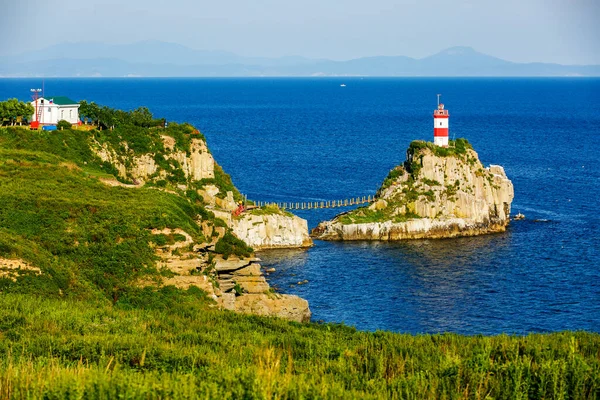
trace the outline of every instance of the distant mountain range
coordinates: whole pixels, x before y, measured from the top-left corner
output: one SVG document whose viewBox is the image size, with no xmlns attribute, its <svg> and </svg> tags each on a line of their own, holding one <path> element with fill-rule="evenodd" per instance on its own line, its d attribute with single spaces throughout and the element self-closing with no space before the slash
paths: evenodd
<svg viewBox="0 0 600 400">
<path fill-rule="evenodd" d="M 546 63 L 515 63 L 481 53 L 469 47 L 453 47 L 428 57 L 417 59 L 404 56 L 387 56 L 365 57 L 344 61 L 298 57 L 267 58 L 263 57 L 244 57 L 224 51 L 204 51 L 192 49 L 178 44 L 155 41 L 144 41 L 125 45 L 112 45 L 94 42 L 64 43 L 36 51 L 0 57 L 0 77 L 220 77 L 275 76 L 404 76 L 408 77 L 429 76 L 600 76 L 600 65 L 565 65 Z"/>
</svg>

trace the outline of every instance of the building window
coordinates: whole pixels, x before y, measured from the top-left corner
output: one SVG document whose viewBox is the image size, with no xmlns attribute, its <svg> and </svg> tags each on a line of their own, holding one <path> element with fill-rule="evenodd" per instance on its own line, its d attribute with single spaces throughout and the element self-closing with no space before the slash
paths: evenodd
<svg viewBox="0 0 600 400">
<path fill-rule="evenodd" d="M 63 119 L 64 114 L 64 110 L 61 110 L 61 119 Z"/>
<path fill-rule="evenodd" d="M 51 111 L 51 109 L 49 106 L 47 110 L 50 114 Z"/>
<path fill-rule="evenodd" d="M 72 110 L 69 110 L 69 118 L 72 118 Z"/>
</svg>

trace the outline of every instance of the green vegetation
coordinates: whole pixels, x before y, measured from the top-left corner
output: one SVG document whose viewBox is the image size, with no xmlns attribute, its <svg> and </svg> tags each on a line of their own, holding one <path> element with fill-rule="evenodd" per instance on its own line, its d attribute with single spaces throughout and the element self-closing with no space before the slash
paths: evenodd
<svg viewBox="0 0 600 400">
<path fill-rule="evenodd" d="M 195 183 L 197 188 L 201 188 L 206 185 L 214 185 L 219 189 L 219 193 L 216 195 L 221 198 L 225 198 L 228 191 L 231 191 L 236 202 L 243 200 L 241 195 L 238 189 L 234 186 L 230 176 L 223 170 L 221 166 L 215 164 L 214 172 L 215 178 L 206 178 L 199 181 Z"/>
<path fill-rule="evenodd" d="M 432 180 L 427 178 L 421 178 L 421 182 L 426 185 L 429 186 L 441 186 L 441 183 L 436 180 Z"/>
<path fill-rule="evenodd" d="M 481 399 L 549 398 L 595 399 L 600 393 L 600 337 L 596 333 L 570 332 L 520 337 L 505 336 L 407 335 L 384 332 L 360 332 L 342 325 L 300 324 L 209 309 L 200 294 L 165 291 L 161 293 L 141 293 L 123 307 L 18 295 L 0 296 L 0 398 L 164 399 L 203 398 L 348 398 Z"/>
<path fill-rule="evenodd" d="M 14 125 L 18 123 L 22 123 L 24 120 L 28 120 L 33 115 L 35 111 L 33 106 L 29 103 L 19 101 L 15 98 L 4 101 L 0 101 L 0 125 Z"/>
<path fill-rule="evenodd" d="M 419 140 L 411 142 L 407 151 L 409 155 L 414 155 L 419 153 L 419 150 L 427 148 L 432 151 L 434 155 L 440 157 L 459 156 L 463 156 L 467 154 L 467 150 L 472 150 L 473 148 L 467 139 L 461 138 L 454 140 L 449 140 L 449 144 L 447 148 L 434 145 L 433 143 Z"/>
<path fill-rule="evenodd" d="M 0 292 L 31 292 L 55 297 L 60 296 L 94 299 L 102 298 L 116 304 L 129 295 L 138 280 L 154 280 L 159 274 L 155 266 L 156 258 L 151 242 L 161 246 L 185 239 L 175 235 L 151 235 L 150 229 L 180 228 L 190 234 L 196 243 L 207 241 L 195 220 L 199 217 L 217 226 L 225 224 L 204 208 L 203 199 L 192 189 L 178 195 L 156 190 L 151 186 L 134 190 L 107 186 L 96 179 L 118 175 L 115 165 L 102 161 L 92 150 L 92 146 L 106 145 L 115 150 L 117 156 L 126 166 L 134 156 L 148 152 L 165 153 L 161 135 L 175 137 L 175 146 L 188 146 L 195 129 L 187 124 L 173 124 L 166 129 L 131 127 L 118 127 L 113 130 L 96 131 L 66 129 L 52 132 L 31 130 L 16 127 L 0 128 L 0 210 L 0 257 L 23 259 L 41 269 L 42 273 L 39 277 L 27 272 L 15 283 L 7 279 L 0 279 Z M 248 249 L 226 240 L 219 248 L 225 253 L 247 255 Z M 181 169 L 172 164 L 166 179 L 180 181 Z"/>
<path fill-rule="evenodd" d="M 72 124 L 69 122 L 65 120 L 59 120 L 57 124 L 57 129 L 59 130 L 70 129 L 72 128 Z"/>
<path fill-rule="evenodd" d="M 215 248 L 215 252 L 223 255 L 223 258 L 226 259 L 232 255 L 237 256 L 241 258 L 249 257 L 253 253 L 253 249 L 246 245 L 246 243 L 239 239 L 229 232 L 226 232 L 224 236 L 217 241 Z"/>
<path fill-rule="evenodd" d="M 42 269 L 42 276 L 15 282 L 0 279 L 0 292 L 29 291 L 48 296 L 57 296 L 61 293 L 68 296 L 96 297 L 101 294 L 116 304 L 138 278 L 156 275 L 154 252 L 148 243 L 153 237 L 148 231 L 153 228 L 182 228 L 200 242 L 204 240 L 198 225 L 194 221 L 196 210 L 185 198 L 149 189 L 132 190 L 108 187 L 89 177 L 75 165 L 49 154 L 24 150 L 0 150 L 0 233 L 0 256 L 26 259 Z"/>
<path fill-rule="evenodd" d="M 388 175 L 384 180 L 381 186 L 380 191 L 386 189 L 392 185 L 397 182 L 398 178 L 404 175 L 406 171 L 405 170 L 402 166 L 397 166 L 391 170 L 390 171 Z"/>
<path fill-rule="evenodd" d="M 100 127 L 106 128 L 124 126 L 152 127 L 165 126 L 165 119 L 154 119 L 152 114 L 147 107 L 140 107 L 132 111 L 126 111 L 114 109 L 105 106 L 101 106 L 93 102 L 88 103 L 86 100 L 80 101 L 79 113 L 80 117 Z"/>
<path fill-rule="evenodd" d="M 417 219 L 422 217 L 410 211 L 407 211 L 403 214 L 394 214 L 396 206 L 392 207 L 389 206 L 380 210 L 372 210 L 366 207 L 362 207 L 358 208 L 340 216 L 338 219 L 342 224 L 350 224 L 367 223 L 391 221 L 395 223 L 405 222 L 411 219 Z"/>
<path fill-rule="evenodd" d="M 249 211 L 250 214 L 259 216 L 262 215 L 278 215 L 293 216 L 293 214 L 285 210 L 280 209 L 276 204 L 268 204 L 259 208 L 255 208 Z"/>
</svg>

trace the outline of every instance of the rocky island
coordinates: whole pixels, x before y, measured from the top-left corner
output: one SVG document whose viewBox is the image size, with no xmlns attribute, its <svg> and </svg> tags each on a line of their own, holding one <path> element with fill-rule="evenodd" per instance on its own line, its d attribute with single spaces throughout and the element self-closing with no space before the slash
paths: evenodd
<svg viewBox="0 0 600 400">
<path fill-rule="evenodd" d="M 429 142 L 413 141 L 408 148 L 405 162 L 391 170 L 378 191 L 372 204 L 339 215 L 330 221 L 321 222 L 312 232 L 312 237 L 323 240 L 393 240 L 471 236 L 504 231 L 509 222 L 511 205 L 514 195 L 512 182 L 508 179 L 503 168 L 497 165 L 483 166 L 477 154 L 466 139 L 458 139 L 450 142 L 448 147 L 441 147 Z"/>
</svg>

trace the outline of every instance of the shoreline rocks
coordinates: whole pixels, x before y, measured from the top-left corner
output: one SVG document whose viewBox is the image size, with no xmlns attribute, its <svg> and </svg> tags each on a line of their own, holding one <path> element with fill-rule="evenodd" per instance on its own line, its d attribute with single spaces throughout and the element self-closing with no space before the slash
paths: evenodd
<svg viewBox="0 0 600 400">
<path fill-rule="evenodd" d="M 252 257 L 242 259 L 232 256 L 226 259 L 202 246 L 194 246 L 194 251 L 185 251 L 190 245 L 191 238 L 184 230 L 167 228 L 162 230 L 151 230 L 154 235 L 165 234 L 169 235 L 175 233 L 184 236 L 186 240 L 155 248 L 155 253 L 160 259 L 159 268 L 169 270 L 173 276 L 163 279 L 163 284 L 172 285 L 184 289 L 194 286 L 206 292 L 216 303 L 217 307 L 237 312 L 267 316 L 274 316 L 298 322 L 310 322 L 311 314 L 308 302 L 298 296 L 276 293 L 267 282 L 258 258 Z M 212 239 L 216 241 L 224 233 L 222 232 Z M 147 284 L 140 281 L 141 285 Z"/>
<path fill-rule="evenodd" d="M 232 230 L 237 237 L 256 250 L 284 248 L 300 248 L 311 247 L 313 243 L 309 235 L 308 226 L 307 221 L 294 215 L 286 215 L 282 213 L 276 213 L 256 215 L 249 212 L 243 214 L 238 218 L 232 218 L 231 225 Z"/>
</svg>

